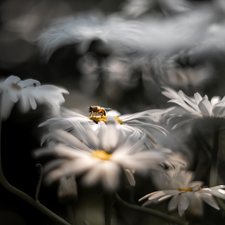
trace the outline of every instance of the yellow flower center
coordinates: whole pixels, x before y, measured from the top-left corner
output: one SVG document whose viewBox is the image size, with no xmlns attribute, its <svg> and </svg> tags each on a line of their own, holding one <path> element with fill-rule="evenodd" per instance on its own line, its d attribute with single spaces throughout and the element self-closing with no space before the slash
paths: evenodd
<svg viewBox="0 0 225 225">
<path fill-rule="evenodd" d="M 91 116 L 87 119 L 90 119 L 96 122 L 96 123 L 100 123 L 98 122 L 102 121 L 106 123 L 107 123 L 107 116 L 103 116 L 99 115 L 100 116 L 92 116 L 94 115 Z M 123 124 L 123 121 L 116 116 L 114 116 L 114 119 L 121 124 Z"/>
<path fill-rule="evenodd" d="M 13 89 L 21 90 L 21 87 L 18 85 L 14 83 L 11 84 L 11 85 Z"/>
<path fill-rule="evenodd" d="M 111 159 L 111 155 L 113 154 L 108 153 L 103 150 L 96 150 L 91 153 L 92 157 L 93 157 L 103 160 L 110 160 Z"/>
<path fill-rule="evenodd" d="M 186 191 L 193 192 L 193 188 L 178 188 L 179 191 Z M 199 189 L 197 191 L 202 189 L 200 186 Z"/>
</svg>

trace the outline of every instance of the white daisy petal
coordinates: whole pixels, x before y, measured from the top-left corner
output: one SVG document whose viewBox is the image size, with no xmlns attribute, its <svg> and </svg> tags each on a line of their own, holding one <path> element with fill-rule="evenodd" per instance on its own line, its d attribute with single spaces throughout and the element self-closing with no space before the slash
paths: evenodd
<svg viewBox="0 0 225 225">
<path fill-rule="evenodd" d="M 82 183 L 86 185 L 92 185 L 98 183 L 102 176 L 103 172 L 102 167 L 102 163 L 99 164 L 91 169 L 92 170 L 88 170 L 84 175 L 82 179 Z"/>
<path fill-rule="evenodd" d="M 187 172 L 185 176 L 184 184 L 185 186 L 190 183 L 191 179 L 192 181 L 194 177 L 194 174 L 190 172 Z"/>
<path fill-rule="evenodd" d="M 79 159 L 81 160 L 77 160 L 76 163 L 72 160 L 67 162 L 63 164 L 58 168 L 47 174 L 46 178 L 46 182 L 49 184 L 53 182 L 63 176 L 67 176 L 72 174 L 79 175 L 87 171 L 91 168 L 94 168 L 94 164 L 95 166 L 98 162 L 99 161 L 95 160 Z"/>
<path fill-rule="evenodd" d="M 218 210 L 220 209 L 213 198 L 211 194 L 205 193 L 200 193 L 200 195 L 201 199 L 214 208 Z"/>
<path fill-rule="evenodd" d="M 29 98 L 27 98 L 26 94 L 22 93 L 21 92 L 21 96 L 19 102 L 20 109 L 23 113 L 27 113 L 30 109 L 30 105 Z"/>
<path fill-rule="evenodd" d="M 151 196 L 157 193 L 157 192 L 161 192 L 162 194 L 162 191 L 157 191 L 150 193 L 144 196 L 137 201 L 142 201 L 142 200 Z"/>
<path fill-rule="evenodd" d="M 116 128 L 116 123 L 113 117 L 112 116 L 108 116 L 107 121 L 107 131 L 106 131 L 104 136 L 102 140 L 103 141 L 108 143 L 104 145 L 104 150 L 106 151 L 110 151 L 110 149 L 115 149 L 118 143 L 118 135 L 119 133 L 117 129 Z"/>
<path fill-rule="evenodd" d="M 194 94 L 194 96 L 197 106 L 202 99 L 202 97 L 198 92 Z"/>
<path fill-rule="evenodd" d="M 120 172 L 120 168 L 115 164 L 110 161 L 108 162 L 104 162 L 102 170 L 103 169 L 104 174 L 102 178 L 103 185 L 109 190 L 114 190 L 118 187 L 119 183 Z"/>
<path fill-rule="evenodd" d="M 209 101 L 208 100 L 207 96 L 204 96 L 202 100 L 199 102 L 198 106 L 204 116 L 211 116 L 212 111 L 212 107 Z"/>
<path fill-rule="evenodd" d="M 179 91 L 178 93 L 181 97 L 183 99 L 193 108 L 198 111 L 198 108 L 194 100 L 183 93 L 183 91 Z"/>
<path fill-rule="evenodd" d="M 165 195 L 165 192 L 163 191 L 159 191 L 149 197 L 148 200 L 152 200 L 163 196 Z"/>
<path fill-rule="evenodd" d="M 181 97 L 173 90 L 169 88 L 165 87 L 162 87 L 167 91 L 163 91 L 162 94 L 171 99 L 178 98 L 176 99 L 181 99 Z"/>
<path fill-rule="evenodd" d="M 169 198 L 171 198 L 172 195 L 168 194 L 170 195 L 166 195 L 158 199 L 158 202 L 165 200 Z"/>
<path fill-rule="evenodd" d="M 26 79 L 28 80 L 20 81 L 19 84 L 21 88 L 24 88 L 29 86 L 33 86 L 35 83 L 36 86 L 40 86 L 42 84 L 38 81 L 33 79 Z"/>
<path fill-rule="evenodd" d="M 5 85 L 9 85 L 13 83 L 16 84 L 21 80 L 19 77 L 13 75 L 9 77 L 4 81 L 4 82 Z"/>
<path fill-rule="evenodd" d="M 215 189 L 210 188 L 211 190 L 211 194 L 220 198 L 225 199 L 225 190 L 219 189 L 221 188 Z"/>
<path fill-rule="evenodd" d="M 179 197 L 178 204 L 178 212 L 180 216 L 182 216 L 184 212 L 187 208 L 189 204 L 189 203 L 186 193 L 181 193 Z"/>
<path fill-rule="evenodd" d="M 49 138 L 54 138 L 52 139 L 57 140 L 61 142 L 62 142 L 71 146 L 75 146 L 79 149 L 85 150 L 87 151 L 91 151 L 91 149 L 75 137 L 69 133 L 66 132 L 62 130 L 57 130 L 55 131 L 50 133 L 43 137 L 43 140 L 45 140 Z"/>
<path fill-rule="evenodd" d="M 173 100 L 169 100 L 168 102 L 172 102 L 177 104 L 184 108 L 186 110 L 190 112 L 194 115 L 198 115 L 198 112 L 197 112 L 192 108 L 185 103 L 181 101 L 174 99 Z"/>
<path fill-rule="evenodd" d="M 181 196 L 181 202 L 180 202 L 182 210 L 184 210 L 184 211 L 188 208 L 189 202 L 188 195 L 187 197 L 186 193 L 182 193 Z"/>
<path fill-rule="evenodd" d="M 198 188 L 202 186 L 203 184 L 203 182 L 201 181 L 194 181 L 190 183 L 189 182 L 188 186 L 193 188 L 194 187 L 198 187 Z"/>
<path fill-rule="evenodd" d="M 170 201 L 168 205 L 168 211 L 174 211 L 177 207 L 179 198 L 179 194 L 175 194 L 171 200 Z"/>
<path fill-rule="evenodd" d="M 30 104 L 31 107 L 34 111 L 37 107 L 37 104 L 35 100 L 32 96 L 28 96 L 28 97 Z"/>
<path fill-rule="evenodd" d="M 212 103 L 210 104 L 214 107 L 220 100 L 220 97 L 218 96 L 213 96 L 210 102 Z"/>
<path fill-rule="evenodd" d="M 129 169 L 125 169 L 124 171 L 128 181 L 129 182 L 131 186 L 135 186 L 136 182 L 134 178 L 133 172 Z"/>
</svg>

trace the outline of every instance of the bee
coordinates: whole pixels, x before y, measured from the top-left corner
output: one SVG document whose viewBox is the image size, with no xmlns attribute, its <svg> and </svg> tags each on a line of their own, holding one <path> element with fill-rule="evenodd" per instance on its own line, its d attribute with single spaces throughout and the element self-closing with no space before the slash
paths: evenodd
<svg viewBox="0 0 225 225">
<path fill-rule="evenodd" d="M 90 114 L 91 117 L 93 114 L 100 114 L 102 116 L 106 116 L 106 110 L 111 110 L 111 108 L 105 108 L 98 106 L 90 106 L 88 107 Z"/>
</svg>

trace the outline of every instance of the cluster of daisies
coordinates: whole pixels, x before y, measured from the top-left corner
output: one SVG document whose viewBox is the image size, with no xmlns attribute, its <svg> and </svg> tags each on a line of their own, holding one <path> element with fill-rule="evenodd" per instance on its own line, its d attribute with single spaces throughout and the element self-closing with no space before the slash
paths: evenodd
<svg viewBox="0 0 225 225">
<path fill-rule="evenodd" d="M 119 112 L 112 110 L 103 115 L 97 112 L 93 113 L 88 117 L 59 106 L 64 102 L 63 94 L 68 94 L 67 90 L 51 85 L 41 85 L 38 81 L 30 79 L 22 81 L 19 77 L 11 76 L 0 83 L 1 99 L 1 115 L 3 120 L 7 119 L 10 115 L 12 109 L 16 103 L 23 113 L 28 113 L 30 109 L 35 109 L 41 104 L 46 104 L 50 106 L 54 112 L 55 116 L 41 123 L 39 126 L 47 128 L 45 133 L 42 138 L 41 143 L 42 147 L 34 151 L 34 154 L 37 158 L 51 155 L 55 157 L 44 165 L 45 179 L 46 184 L 50 184 L 57 180 L 63 182 L 69 179 L 76 179 L 77 175 L 82 178 L 78 180 L 84 185 L 93 186 L 99 183 L 106 192 L 114 192 L 122 186 L 121 178 L 124 173 L 128 183 L 132 186 L 135 186 L 135 174 L 139 173 L 148 177 L 153 180 L 159 191 L 152 192 L 139 199 L 141 201 L 147 198 L 143 206 L 171 198 L 167 209 L 170 211 L 177 209 L 181 217 L 187 209 L 197 210 L 202 215 L 202 200 L 217 210 L 219 207 L 213 197 L 214 196 L 225 199 L 225 185 L 221 185 L 209 188 L 203 187 L 203 182 L 199 181 L 193 181 L 194 177 L 193 173 L 185 171 L 185 163 L 178 160 L 172 157 L 173 153 L 170 149 L 164 148 L 159 148 L 157 144 L 157 137 L 170 135 L 168 131 L 159 124 L 167 116 L 175 117 L 169 114 L 170 110 L 148 110 L 134 114 L 122 115 Z M 185 124 L 198 117 L 223 117 L 225 112 L 224 98 L 214 97 L 209 101 L 207 96 L 202 97 L 199 93 L 195 93 L 194 98 L 187 97 L 181 90 L 177 93 L 173 90 L 169 88 L 164 88 L 163 94 L 171 99 L 170 101 L 180 105 L 183 109 L 181 117 L 186 114 L 191 117 L 179 123 Z M 153 176 L 154 172 L 157 176 Z"/>
</svg>

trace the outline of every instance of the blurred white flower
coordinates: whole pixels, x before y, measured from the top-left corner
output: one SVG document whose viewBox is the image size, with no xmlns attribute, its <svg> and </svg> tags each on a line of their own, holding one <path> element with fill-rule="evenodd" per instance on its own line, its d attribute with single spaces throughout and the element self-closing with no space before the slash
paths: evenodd
<svg viewBox="0 0 225 225">
<path fill-rule="evenodd" d="M 82 137 L 81 141 L 69 133 L 62 130 L 58 130 L 48 134 L 48 139 L 54 138 L 56 142 L 55 144 L 50 144 L 48 148 L 39 149 L 35 151 L 36 157 L 51 154 L 57 155 L 64 158 L 54 160 L 48 163 L 45 168 L 45 172 L 48 172 L 46 180 L 49 184 L 63 176 L 74 174 L 77 176 L 83 174 L 82 180 L 85 185 L 92 185 L 101 182 L 105 189 L 113 190 L 117 188 L 120 180 L 121 170 L 124 171 L 131 185 L 136 184 L 133 175 L 134 170 L 137 172 L 147 173 L 149 169 L 164 171 L 160 164 L 164 163 L 168 158 L 159 150 L 147 150 L 145 145 L 144 145 L 146 137 L 144 134 L 140 136 L 139 132 L 135 130 L 132 134 L 128 134 L 110 115 L 108 118 L 107 125 L 101 121 L 99 123 L 99 128 L 97 132 L 93 130 L 91 125 L 87 123 L 82 127 L 80 127 L 80 132 Z"/>
<path fill-rule="evenodd" d="M 127 0 L 124 5 L 123 7 L 123 11 L 125 15 L 134 17 L 135 18 L 140 16 L 144 14 L 148 11 L 156 11 L 160 9 L 161 12 L 166 15 L 168 14 L 172 14 L 183 13 L 189 11 L 189 10 L 194 7 L 186 0 L 173 0 L 169 1 L 165 0 Z"/>
<path fill-rule="evenodd" d="M 165 91 L 161 93 L 172 100 L 167 101 L 172 102 L 178 104 L 194 117 L 218 117 L 220 118 L 225 116 L 225 98 L 224 96 L 221 100 L 219 96 L 214 96 L 209 102 L 208 97 L 206 94 L 203 98 L 197 91 L 194 95 L 194 98 L 189 97 L 182 92 L 181 90 L 177 93 L 173 90 L 167 87 L 164 87 Z"/>
<path fill-rule="evenodd" d="M 225 185 L 221 185 L 209 188 L 201 188 L 204 182 L 198 181 L 192 181 L 193 177 L 193 173 L 179 170 L 172 170 L 168 172 L 170 179 L 168 180 L 163 177 L 160 178 L 157 173 L 157 177 L 155 179 L 157 186 L 161 189 L 165 188 L 165 190 L 158 191 L 150 193 L 139 199 L 139 201 L 148 198 L 148 199 L 143 205 L 145 206 L 151 203 L 157 203 L 172 197 L 168 205 L 168 211 L 174 211 L 178 206 L 178 212 L 181 217 L 185 211 L 189 209 L 194 213 L 199 214 L 199 216 L 202 216 L 203 210 L 201 203 L 202 200 L 214 208 L 220 210 L 217 204 L 213 198 L 213 195 L 223 199 L 225 199 L 225 190 L 224 192 Z"/>
<path fill-rule="evenodd" d="M 152 144 L 147 140 L 149 139 L 153 143 L 157 143 L 155 137 L 151 134 L 154 131 L 160 132 L 166 136 L 169 132 L 167 130 L 157 124 L 161 117 L 164 110 L 147 110 L 142 112 L 131 114 L 124 115 L 120 115 L 117 111 L 113 110 L 106 113 L 109 116 L 113 116 L 116 121 L 121 124 L 123 131 L 133 133 L 134 130 L 137 130 L 140 134 L 144 132 L 147 134 L 146 144 L 153 148 Z M 98 125 L 100 121 L 107 123 L 107 116 L 94 116 L 86 117 L 82 115 L 62 107 L 61 108 L 68 116 L 63 116 L 51 118 L 44 122 L 38 126 L 48 126 L 49 130 L 53 130 L 62 129 L 68 131 L 78 138 L 81 135 L 77 131 L 77 127 L 79 127 L 86 123 L 93 125 L 91 129 L 97 130 L 96 122 Z"/>
<path fill-rule="evenodd" d="M 1 103 L 1 107 L 2 119 L 6 119 L 8 118 L 15 103 L 19 102 L 18 103 L 20 110 L 24 113 L 29 112 L 30 108 L 35 109 L 37 108 L 37 104 L 42 104 L 44 103 L 50 105 L 55 109 L 59 109 L 59 104 L 63 103 L 64 99 L 61 93 L 68 94 L 68 93 L 65 89 L 61 88 L 51 85 L 45 85 L 41 86 L 40 82 L 36 80 L 29 79 L 22 81 L 19 77 L 15 76 L 10 76 L 5 80 L 0 82 Z"/>
<path fill-rule="evenodd" d="M 106 49 L 121 55 L 137 52 L 141 52 L 170 51 L 176 49 L 181 49 L 194 46 L 203 38 L 209 23 L 213 21 L 213 17 L 215 13 L 212 7 L 204 10 L 191 10 L 188 14 L 180 15 L 175 18 L 168 18 L 165 20 L 158 18 L 152 18 L 143 21 L 133 20 L 127 20 L 117 14 L 114 14 L 107 16 L 102 15 L 101 13 L 91 12 L 84 14 L 80 14 L 74 17 L 65 18 L 57 21 L 54 21 L 49 28 L 44 31 L 40 36 L 38 42 L 42 50 L 43 54 L 49 58 L 55 50 L 66 45 L 77 44 L 79 52 L 85 53 L 93 40 L 97 40 L 101 42 Z M 174 6 L 178 4 L 172 4 L 170 6 Z M 174 1 L 178 2 L 178 0 L 172 0 Z M 167 4 L 168 9 L 169 4 Z"/>
</svg>

